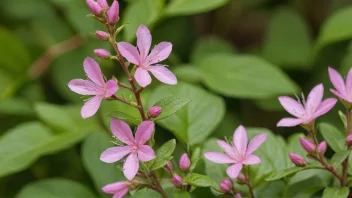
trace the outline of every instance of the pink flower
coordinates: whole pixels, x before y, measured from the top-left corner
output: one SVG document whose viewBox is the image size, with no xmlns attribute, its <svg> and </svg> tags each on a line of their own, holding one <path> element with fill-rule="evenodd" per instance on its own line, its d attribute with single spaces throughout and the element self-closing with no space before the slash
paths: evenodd
<svg viewBox="0 0 352 198">
<path fill-rule="evenodd" d="M 125 156 L 129 154 L 124 163 L 123 168 L 123 172 L 127 179 L 132 180 L 138 172 L 139 168 L 139 161 L 146 162 L 151 160 L 155 158 L 155 154 L 152 148 L 148 145 L 144 145 L 151 137 L 153 133 L 154 129 L 154 123 L 151 121 L 143 121 L 138 127 L 134 138 L 131 130 L 128 124 L 121 120 L 112 119 L 110 126 L 112 132 L 116 138 L 128 146 L 118 146 L 106 149 L 100 156 L 100 160 L 101 160 L 107 163 L 112 163 L 121 160 Z"/>
<path fill-rule="evenodd" d="M 108 10 L 107 14 L 107 18 L 110 23 L 116 23 L 119 19 L 119 4 L 117 0 L 114 0 L 112 4 L 110 9 Z"/>
<path fill-rule="evenodd" d="M 181 157 L 179 161 L 179 167 L 182 169 L 180 170 L 187 171 L 190 167 L 191 163 L 187 153 L 184 153 Z"/>
<path fill-rule="evenodd" d="M 332 89 L 329 90 L 338 97 L 350 103 L 352 103 L 352 67 L 349 71 L 345 82 L 341 75 L 334 69 L 330 67 L 328 69 L 330 79 L 336 90 Z"/>
<path fill-rule="evenodd" d="M 302 124 L 307 124 L 313 121 L 318 117 L 330 111 L 337 101 L 337 99 L 333 98 L 329 98 L 322 101 L 324 90 L 322 83 L 314 87 L 308 96 L 307 101 L 303 100 L 303 104 L 297 101 L 290 97 L 286 96 L 279 96 L 279 100 L 284 109 L 292 115 L 297 118 L 284 118 L 280 120 L 277 124 L 278 127 L 282 126 L 283 127 L 291 127 L 296 126 Z"/>
<path fill-rule="evenodd" d="M 93 58 L 87 57 L 84 61 L 84 70 L 88 78 L 87 80 L 77 79 L 72 80 L 67 84 L 72 91 L 82 95 L 94 95 L 94 97 L 90 98 L 83 106 L 81 110 L 81 114 L 83 118 L 87 118 L 93 116 L 98 110 L 103 99 L 111 96 L 118 90 L 118 86 L 115 80 L 110 80 L 105 82 L 103 78 L 101 70 L 98 64 Z"/>
<path fill-rule="evenodd" d="M 219 146 L 224 150 L 226 154 L 222 153 L 214 152 L 207 152 L 203 155 L 209 160 L 219 164 L 234 164 L 229 166 L 226 171 L 228 176 L 233 179 L 237 177 L 242 169 L 244 165 L 248 165 L 261 163 L 261 159 L 257 156 L 252 154 L 266 139 L 267 134 L 261 134 L 256 136 L 252 139 L 248 145 L 247 144 L 248 142 L 247 133 L 244 127 L 241 124 L 234 133 L 233 138 L 233 145 L 228 144 L 224 141 L 220 140 L 217 141 Z"/>
<path fill-rule="evenodd" d="M 125 182 L 126 181 L 122 182 L 117 182 L 109 184 L 103 187 L 102 189 L 105 193 L 110 194 L 114 194 L 113 198 L 122 198 L 128 193 L 129 189 L 129 188 L 131 184 L 130 182 Z"/>
<path fill-rule="evenodd" d="M 162 42 L 155 46 L 149 55 L 148 55 L 152 42 L 152 38 L 149 30 L 145 25 L 140 25 L 137 31 L 137 43 L 138 49 L 130 44 L 125 42 L 118 42 L 118 48 L 121 54 L 130 62 L 138 66 L 134 76 L 137 82 L 140 86 L 145 87 L 151 83 L 151 78 L 148 72 L 150 72 L 160 81 L 167 84 L 177 84 L 177 80 L 174 74 L 164 65 L 155 65 L 155 64 L 164 60 L 169 56 L 172 50 L 172 44 L 169 42 Z"/>
<path fill-rule="evenodd" d="M 289 157 L 290 159 L 296 166 L 303 167 L 307 165 L 307 163 L 304 159 L 304 158 L 297 154 L 293 153 L 289 153 Z"/>
</svg>

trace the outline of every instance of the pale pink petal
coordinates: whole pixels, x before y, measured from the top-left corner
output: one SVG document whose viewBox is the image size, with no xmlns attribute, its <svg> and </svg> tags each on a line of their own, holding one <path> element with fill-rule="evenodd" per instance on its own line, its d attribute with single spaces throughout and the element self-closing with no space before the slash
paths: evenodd
<svg viewBox="0 0 352 198">
<path fill-rule="evenodd" d="M 315 113 L 307 120 L 306 119 L 304 124 L 308 123 L 314 120 L 318 117 L 325 114 L 332 109 L 337 102 L 337 99 L 333 98 L 330 98 L 326 99 L 322 102 L 320 104 Z"/>
<path fill-rule="evenodd" d="M 146 143 L 151 137 L 153 133 L 154 129 L 154 123 L 151 121 L 143 121 L 138 127 L 136 131 L 135 137 L 135 141 L 138 145 L 142 145 Z"/>
<path fill-rule="evenodd" d="M 155 77 L 156 78 L 160 81 L 166 84 L 168 84 L 172 85 L 177 84 L 177 79 L 176 77 L 167 67 L 163 66 L 149 66 L 148 69 Z"/>
<path fill-rule="evenodd" d="M 98 110 L 103 99 L 103 96 L 95 96 L 89 99 L 89 100 L 85 102 L 81 110 L 81 115 L 83 118 L 87 118 L 93 116 Z"/>
<path fill-rule="evenodd" d="M 97 3 L 104 9 L 108 9 L 109 7 L 109 6 L 106 0 L 97 0 Z"/>
<path fill-rule="evenodd" d="M 121 159 L 132 151 L 132 147 L 130 146 L 118 146 L 116 147 L 112 147 L 107 149 L 101 154 L 100 159 L 102 161 L 108 163 L 112 163 L 121 160 Z"/>
<path fill-rule="evenodd" d="M 346 93 L 346 89 L 344 80 L 340 74 L 334 69 L 330 67 L 329 66 L 328 71 L 330 79 L 330 80 L 336 89 L 336 90 L 342 94 L 345 94 Z"/>
<path fill-rule="evenodd" d="M 350 95 L 352 92 L 352 67 L 351 67 L 347 75 L 346 80 L 346 93 L 347 91 Z"/>
<path fill-rule="evenodd" d="M 105 96 L 106 98 L 111 96 L 115 94 L 115 93 L 119 88 L 115 80 L 110 80 L 106 82 L 106 91 Z"/>
<path fill-rule="evenodd" d="M 241 124 L 235 131 L 233 135 L 233 141 L 234 145 L 237 149 L 237 150 L 242 156 L 245 155 L 248 142 L 248 139 L 246 130 Z"/>
<path fill-rule="evenodd" d="M 285 118 L 281 119 L 277 124 L 277 127 L 291 127 L 299 125 L 303 123 L 304 121 L 302 119 L 292 118 Z"/>
<path fill-rule="evenodd" d="M 144 162 L 150 161 L 151 160 L 155 158 L 156 157 L 154 152 L 152 148 L 150 146 L 146 145 L 142 145 L 140 146 L 139 147 L 138 152 L 138 156 L 139 160 L 140 160 Z"/>
<path fill-rule="evenodd" d="M 309 94 L 306 101 L 305 105 L 306 113 L 309 115 L 311 115 L 316 111 L 322 100 L 324 92 L 324 89 L 323 84 L 319 84 L 313 88 Z"/>
<path fill-rule="evenodd" d="M 139 163 L 137 155 L 137 153 L 131 153 L 126 159 L 126 160 L 123 166 L 123 171 L 125 176 L 128 180 L 132 180 L 135 176 L 137 173 L 139 169 Z"/>
<path fill-rule="evenodd" d="M 127 144 L 128 145 L 134 145 L 135 143 L 132 133 L 132 132 L 128 124 L 121 120 L 115 119 L 113 117 L 112 121 L 111 119 L 110 128 L 115 137 L 122 142 Z"/>
<path fill-rule="evenodd" d="M 305 114 L 305 110 L 302 104 L 290 97 L 286 96 L 282 96 L 278 97 L 279 101 L 285 110 L 292 115 L 296 117 L 301 117 Z"/>
<path fill-rule="evenodd" d="M 128 189 L 123 189 L 120 191 L 119 191 L 115 194 L 114 194 L 112 198 L 122 198 L 128 193 L 129 189 L 127 188 Z"/>
<path fill-rule="evenodd" d="M 129 188 L 129 184 L 128 183 L 124 181 L 119 181 L 121 182 L 117 182 L 106 185 L 102 188 L 103 192 L 109 194 L 113 194 L 117 193 L 122 190 L 127 189 Z"/>
<path fill-rule="evenodd" d="M 129 62 L 135 64 L 135 65 L 139 65 L 140 64 L 139 59 L 140 61 L 140 56 L 138 52 L 137 48 L 130 44 L 126 42 L 120 42 L 118 43 L 117 44 L 118 48 L 122 56 L 126 58 Z"/>
<path fill-rule="evenodd" d="M 83 95 L 96 95 L 96 90 L 95 92 L 96 86 L 91 81 L 80 79 L 73 79 L 75 80 L 71 80 L 68 84 L 69 88 L 74 92 Z"/>
<path fill-rule="evenodd" d="M 148 28 L 144 25 L 140 25 L 138 29 L 136 34 L 137 38 L 137 45 L 140 53 L 141 61 L 147 60 L 145 59 L 147 58 L 151 45 L 152 39 L 151 34 Z"/>
<path fill-rule="evenodd" d="M 252 153 L 261 146 L 262 142 L 263 144 L 266 139 L 267 135 L 268 134 L 262 134 L 258 135 L 254 137 L 253 138 L 248 145 L 246 153 L 246 155 L 250 155 Z"/>
<path fill-rule="evenodd" d="M 147 70 L 144 69 L 140 67 L 138 67 L 135 72 L 134 77 L 137 82 L 141 87 L 145 87 L 151 83 L 151 78 Z"/>
<path fill-rule="evenodd" d="M 237 177 L 239 174 L 243 167 L 244 166 L 240 163 L 238 163 L 233 165 L 232 165 L 227 168 L 226 172 L 228 176 L 232 179 L 238 178 Z"/>
<path fill-rule="evenodd" d="M 236 152 L 237 150 L 226 142 L 222 140 L 217 140 L 218 145 L 224 150 L 227 155 L 228 155 L 236 161 L 238 162 L 239 161 L 241 157 L 240 153 Z"/>
<path fill-rule="evenodd" d="M 204 152 L 204 157 L 211 161 L 215 163 L 222 164 L 236 163 L 237 162 L 226 154 L 217 152 L 206 152 L 205 154 Z"/>
<path fill-rule="evenodd" d="M 162 42 L 155 46 L 154 48 L 151 52 L 149 56 L 148 57 L 149 65 L 151 65 L 162 61 L 169 57 L 170 54 L 172 50 L 172 44 L 169 42 Z"/>
<path fill-rule="evenodd" d="M 104 88 L 105 83 L 103 78 L 101 70 L 99 65 L 93 58 L 87 57 L 84 61 L 84 70 L 88 78 L 92 80 L 98 87 L 103 88 Z"/>
<path fill-rule="evenodd" d="M 241 163 L 248 165 L 254 164 L 258 164 L 261 163 L 261 160 L 258 156 L 254 155 L 250 155 L 246 157 L 246 159 Z"/>
<path fill-rule="evenodd" d="M 337 91 L 333 89 L 330 89 L 331 92 L 338 97 L 344 100 L 348 101 L 348 100 L 347 96 L 343 95 Z"/>
</svg>

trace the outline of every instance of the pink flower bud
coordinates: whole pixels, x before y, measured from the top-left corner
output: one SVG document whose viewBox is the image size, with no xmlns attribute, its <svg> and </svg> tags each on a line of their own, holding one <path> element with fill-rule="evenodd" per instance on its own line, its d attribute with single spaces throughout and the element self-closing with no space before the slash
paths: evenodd
<svg viewBox="0 0 352 198">
<path fill-rule="evenodd" d="M 300 138 L 299 140 L 301 145 L 305 151 L 307 151 L 309 153 L 313 153 L 315 150 L 315 146 L 312 142 L 307 139 L 303 138 Z"/>
<path fill-rule="evenodd" d="M 181 186 L 183 182 L 182 178 L 178 175 L 176 174 L 174 174 L 171 181 L 175 186 Z"/>
<path fill-rule="evenodd" d="M 320 143 L 318 147 L 318 152 L 322 154 L 324 154 L 325 153 L 327 148 L 327 144 L 326 141 L 324 141 Z"/>
<path fill-rule="evenodd" d="M 307 165 L 306 160 L 305 162 L 304 158 L 297 154 L 293 153 L 289 153 L 289 157 L 290 159 L 296 166 L 303 167 Z"/>
<path fill-rule="evenodd" d="M 221 182 L 219 185 L 220 190 L 226 193 L 231 191 L 231 188 L 227 185 Z"/>
<path fill-rule="evenodd" d="M 170 169 L 168 170 L 172 171 L 172 162 L 169 161 L 166 165 L 167 169 Z"/>
<path fill-rule="evenodd" d="M 242 198 L 241 194 L 240 193 L 236 193 L 235 196 L 235 198 Z"/>
<path fill-rule="evenodd" d="M 99 57 L 100 58 L 109 58 L 111 54 L 107 50 L 103 49 L 97 49 L 95 50 L 94 51 L 95 55 Z"/>
<path fill-rule="evenodd" d="M 347 136 L 346 141 L 347 146 L 352 146 L 352 134 L 351 134 Z"/>
<path fill-rule="evenodd" d="M 181 170 L 186 171 L 190 168 L 191 162 L 190 164 L 190 160 L 187 153 L 184 153 L 181 157 L 179 161 L 179 168 L 180 166 Z"/>
<path fill-rule="evenodd" d="M 161 114 L 162 110 L 163 109 L 159 106 L 155 106 L 151 107 L 148 111 L 148 115 L 152 118 L 155 118 L 159 116 Z"/>
<path fill-rule="evenodd" d="M 103 31 L 101 31 L 97 30 L 96 33 L 95 33 L 98 39 L 103 40 L 105 41 L 109 39 L 110 35 L 110 34 Z"/>
<path fill-rule="evenodd" d="M 88 7 L 94 15 L 98 15 L 97 16 L 101 14 L 103 8 L 95 1 L 93 0 L 86 0 L 86 3 Z"/>
<path fill-rule="evenodd" d="M 247 182 L 247 180 L 245 176 L 241 173 L 240 172 L 237 178 L 237 179 L 239 182 L 239 183 L 243 184 Z"/>
<path fill-rule="evenodd" d="M 231 181 L 227 179 L 223 179 L 221 182 L 231 187 L 232 189 L 232 182 Z"/>
<path fill-rule="evenodd" d="M 97 2 L 102 8 L 103 9 L 109 9 L 109 6 L 106 0 L 97 0 Z"/>
<path fill-rule="evenodd" d="M 116 23 L 119 19 L 119 4 L 117 0 L 114 0 L 114 1 L 111 6 L 107 13 L 107 18 L 110 23 Z"/>
</svg>

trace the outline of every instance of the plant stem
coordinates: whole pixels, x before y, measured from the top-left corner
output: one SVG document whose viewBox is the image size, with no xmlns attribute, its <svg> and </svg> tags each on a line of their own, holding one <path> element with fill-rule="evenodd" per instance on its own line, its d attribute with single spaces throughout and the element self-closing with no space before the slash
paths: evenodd
<svg viewBox="0 0 352 198">
<path fill-rule="evenodd" d="M 245 172 L 247 172 L 245 175 L 246 180 L 246 184 L 248 187 L 250 195 L 251 198 L 255 198 L 255 194 L 254 193 L 252 184 L 249 177 L 249 169 Z"/>
<path fill-rule="evenodd" d="M 342 180 L 343 178 L 342 183 L 343 185 L 340 186 L 346 186 L 347 179 L 348 173 L 348 168 L 349 154 L 344 161 L 343 161 L 341 165 L 342 165 Z M 347 133 L 350 134 L 351 134 L 351 110 L 347 108 L 346 111 L 346 123 Z M 348 149 L 350 149 L 349 147 Z"/>
<path fill-rule="evenodd" d="M 118 82 L 118 85 L 125 88 L 131 90 L 129 91 L 133 91 L 131 87 L 130 86 L 120 82 Z"/>
</svg>

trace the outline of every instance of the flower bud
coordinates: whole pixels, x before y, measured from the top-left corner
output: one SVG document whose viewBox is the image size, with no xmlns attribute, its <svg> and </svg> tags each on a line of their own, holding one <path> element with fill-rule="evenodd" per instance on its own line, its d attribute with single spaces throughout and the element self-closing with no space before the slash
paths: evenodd
<svg viewBox="0 0 352 198">
<path fill-rule="evenodd" d="M 99 57 L 100 58 L 104 59 L 105 58 L 109 58 L 111 54 L 107 50 L 103 49 L 97 49 L 95 50 L 94 51 L 95 55 Z"/>
<path fill-rule="evenodd" d="M 106 0 L 97 0 L 97 2 L 102 8 L 103 9 L 109 9 L 109 6 Z"/>
<path fill-rule="evenodd" d="M 171 181 L 175 186 L 181 186 L 183 182 L 182 178 L 178 175 L 176 174 L 174 174 Z"/>
<path fill-rule="evenodd" d="M 315 146 L 312 142 L 307 139 L 303 138 L 300 138 L 299 140 L 301 145 L 303 149 L 309 153 L 313 153 L 315 150 Z"/>
<path fill-rule="evenodd" d="M 103 40 L 105 41 L 109 39 L 110 35 L 110 34 L 103 31 L 101 31 L 97 30 L 96 33 L 95 33 L 98 39 Z"/>
<path fill-rule="evenodd" d="M 181 157 L 179 161 L 179 168 L 180 166 L 181 170 L 186 171 L 190 168 L 191 162 L 190 164 L 190 160 L 187 153 L 184 153 Z"/>
<path fill-rule="evenodd" d="M 231 188 L 227 185 L 221 182 L 219 185 L 220 190 L 226 193 L 231 191 Z"/>
<path fill-rule="evenodd" d="M 221 182 L 231 187 L 232 189 L 232 182 L 231 181 L 227 179 L 223 179 Z"/>
<path fill-rule="evenodd" d="M 289 157 L 290 159 L 296 166 L 303 167 L 307 165 L 306 160 L 305 162 L 304 158 L 297 154 L 293 153 L 289 153 Z"/>
<path fill-rule="evenodd" d="M 86 0 L 86 3 L 88 7 L 94 15 L 100 15 L 103 9 L 96 1 L 92 0 Z"/>
<path fill-rule="evenodd" d="M 107 13 L 107 18 L 110 23 L 116 23 L 119 19 L 119 4 L 117 0 L 114 0 L 114 1 L 111 6 Z"/>
<path fill-rule="evenodd" d="M 327 148 L 327 144 L 326 141 L 324 141 L 320 143 L 318 147 L 318 152 L 322 154 L 324 154 L 325 153 Z"/>
<path fill-rule="evenodd" d="M 171 171 L 172 171 L 172 162 L 169 161 L 166 165 L 167 169 Z"/>
<path fill-rule="evenodd" d="M 240 193 L 236 193 L 235 196 L 235 198 L 242 198 L 241 194 Z"/>
<path fill-rule="evenodd" d="M 161 114 L 162 110 L 163 109 L 159 106 L 155 106 L 151 107 L 148 111 L 148 115 L 152 118 L 155 118 L 159 116 Z"/>
<path fill-rule="evenodd" d="M 246 177 L 241 173 L 240 172 L 237 178 L 238 182 L 242 184 L 246 183 L 247 181 Z"/>
<path fill-rule="evenodd" d="M 347 136 L 346 141 L 347 146 L 352 146 L 352 134 L 351 134 Z"/>
</svg>

